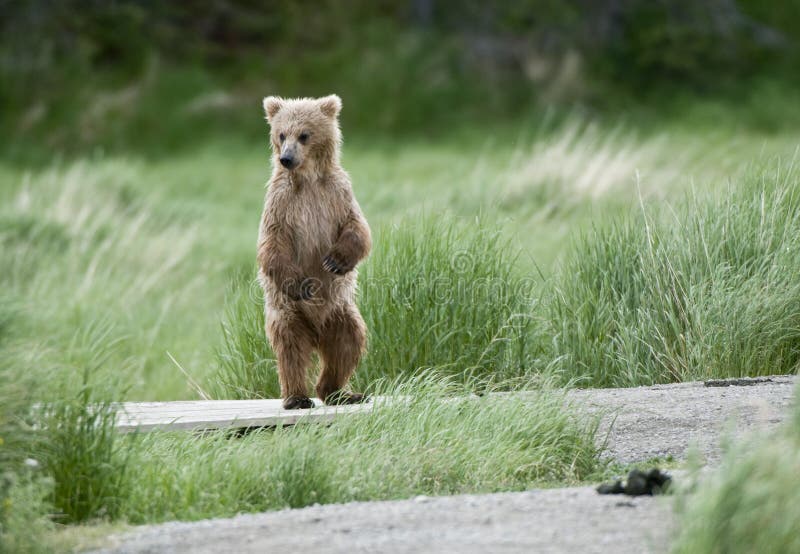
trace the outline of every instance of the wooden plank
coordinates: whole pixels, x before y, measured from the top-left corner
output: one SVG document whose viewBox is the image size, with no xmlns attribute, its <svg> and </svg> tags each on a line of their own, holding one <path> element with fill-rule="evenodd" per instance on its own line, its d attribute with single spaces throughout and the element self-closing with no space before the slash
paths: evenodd
<svg viewBox="0 0 800 554">
<path fill-rule="evenodd" d="M 246 400 L 181 401 L 173 402 L 126 402 L 117 404 L 117 429 L 122 432 L 146 432 L 158 430 L 197 430 L 234 429 L 250 427 L 271 427 L 308 422 L 327 422 L 339 417 L 373 412 L 376 403 L 406 403 L 412 399 L 407 396 L 378 396 L 367 403 L 347 406 L 326 406 L 318 399 L 313 399 L 316 407 L 305 410 L 284 410 L 280 399 Z M 651 386 L 652 394 L 665 390 L 704 387 L 703 382 Z M 574 389 L 567 392 L 567 397 L 582 404 L 592 397 L 593 392 Z M 774 376 L 760 380 L 758 384 L 792 384 L 794 377 Z M 537 395 L 534 391 L 496 392 L 491 395 L 496 397 Z M 444 401 L 460 401 L 465 397 L 452 397 Z M 601 404 L 606 407 L 607 399 Z"/>
<path fill-rule="evenodd" d="M 127 402 L 117 404 L 117 417 L 116 428 L 121 432 L 149 432 L 153 431 L 233 429 L 251 427 L 271 427 L 301 423 L 326 422 L 337 417 L 373 411 L 375 399 L 363 404 L 336 406 L 326 406 L 318 399 L 314 399 L 315 407 L 310 409 L 284 410 L 280 399 L 266 399 L 264 400 L 227 400 L 160 402 Z"/>
</svg>

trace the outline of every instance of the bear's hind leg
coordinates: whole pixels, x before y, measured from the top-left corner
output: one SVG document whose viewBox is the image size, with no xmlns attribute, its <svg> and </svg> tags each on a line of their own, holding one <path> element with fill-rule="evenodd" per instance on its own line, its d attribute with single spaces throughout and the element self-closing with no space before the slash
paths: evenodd
<svg viewBox="0 0 800 554">
<path fill-rule="evenodd" d="M 321 331 L 318 348 L 322 364 L 322 368 L 316 388 L 318 396 L 327 404 L 350 404 L 365 401 L 365 395 L 343 390 L 358 364 L 366 345 L 366 327 L 355 305 L 348 305 L 334 312 Z"/>
<path fill-rule="evenodd" d="M 314 346 L 314 334 L 305 321 L 296 315 L 285 314 L 268 322 L 267 328 L 271 344 L 277 358 L 278 372 L 284 409 L 304 409 L 313 407 L 313 402 L 309 398 L 307 393 L 306 372 L 311 363 L 311 357 Z"/>
</svg>

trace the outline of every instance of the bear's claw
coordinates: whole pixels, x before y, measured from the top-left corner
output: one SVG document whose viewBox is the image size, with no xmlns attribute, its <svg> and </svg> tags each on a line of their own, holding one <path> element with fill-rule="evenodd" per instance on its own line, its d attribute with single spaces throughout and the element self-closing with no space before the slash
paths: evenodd
<svg viewBox="0 0 800 554">
<path fill-rule="evenodd" d="M 327 255 L 323 260 L 323 268 L 328 271 L 335 274 L 340 275 L 344 275 L 348 271 L 345 264 L 339 261 L 331 255 Z"/>
<path fill-rule="evenodd" d="M 363 403 L 369 400 L 368 396 L 365 394 L 339 390 L 327 395 L 324 400 L 325 404 L 330 405 L 343 405 Z"/>
<path fill-rule="evenodd" d="M 313 401 L 309 398 L 305 396 L 290 396 L 283 400 L 283 408 L 287 410 L 302 409 L 309 409 L 314 407 Z"/>
</svg>

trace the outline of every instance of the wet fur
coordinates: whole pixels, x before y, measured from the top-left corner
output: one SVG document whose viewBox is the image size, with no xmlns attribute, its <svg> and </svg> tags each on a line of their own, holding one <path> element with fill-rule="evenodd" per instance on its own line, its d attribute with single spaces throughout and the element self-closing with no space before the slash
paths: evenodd
<svg viewBox="0 0 800 554">
<path fill-rule="evenodd" d="M 322 366 L 316 389 L 317 396 L 338 403 L 361 400 L 360 396 L 342 391 L 358 364 L 366 345 L 366 328 L 355 303 L 357 278 L 356 265 L 368 255 L 371 245 L 369 227 L 353 194 L 350 179 L 339 163 L 340 132 L 337 118 L 342 103 L 335 95 L 323 98 L 287 100 L 274 97 L 265 98 L 264 106 L 271 129 L 271 142 L 273 154 L 273 173 L 269 183 L 260 228 L 258 246 L 259 280 L 265 292 L 266 332 L 277 358 L 282 397 L 286 408 L 307 407 L 306 371 L 311 364 L 313 351 L 318 351 Z M 300 162 L 295 169 L 287 170 L 278 161 L 282 149 L 292 148 Z M 300 144 L 296 139 L 303 132 L 311 134 L 306 144 Z"/>
</svg>

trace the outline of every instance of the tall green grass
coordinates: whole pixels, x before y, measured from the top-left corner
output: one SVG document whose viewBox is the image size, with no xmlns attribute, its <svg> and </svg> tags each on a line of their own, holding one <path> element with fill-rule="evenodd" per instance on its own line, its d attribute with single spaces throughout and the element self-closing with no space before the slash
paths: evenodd
<svg viewBox="0 0 800 554">
<path fill-rule="evenodd" d="M 734 160 L 744 158 L 757 142 L 744 138 L 721 148 L 720 136 L 712 135 L 688 143 L 698 154 L 683 154 L 685 135 L 638 136 L 618 127 L 609 131 L 573 120 L 552 129 L 544 124 L 518 144 L 459 141 L 433 145 L 422 142 L 366 146 L 347 143 L 346 164 L 376 235 L 376 250 L 362 269 L 361 308 L 371 328 L 371 350 L 355 379 L 359 388 L 385 372 L 410 374 L 425 367 L 505 378 L 553 366 L 565 373 L 565 380 L 590 374 L 566 360 L 585 363 L 586 357 L 575 352 L 594 348 L 592 334 L 561 332 L 559 320 L 572 318 L 567 308 L 560 315 L 537 300 L 555 296 L 536 289 L 537 303 L 514 299 L 506 292 L 529 286 L 543 274 L 574 308 L 594 292 L 570 291 L 572 275 L 553 277 L 559 260 L 570 256 L 591 258 L 591 234 L 583 247 L 567 247 L 568 237 L 593 221 L 605 237 L 612 217 L 636 228 L 642 219 L 629 215 L 635 168 L 641 168 L 649 218 L 665 196 L 682 189 L 681 176 L 693 174 L 712 190 L 691 201 L 713 207 L 718 201 L 716 181 L 725 172 L 735 175 L 732 189 L 742 188 Z M 219 396 L 275 395 L 274 363 L 263 340 L 257 288 L 250 293 L 254 302 L 233 299 L 251 277 L 236 279 L 224 303 L 225 283 L 253 264 L 255 232 L 267 170 L 262 150 L 247 151 L 212 143 L 194 155 L 176 156 L 169 161 L 97 157 L 74 163 L 54 163 L 36 172 L 0 166 L 0 283 L 18 305 L 12 325 L 50 367 L 73 368 L 80 377 L 80 360 L 66 365 L 76 335 L 93 328 L 115 346 L 104 370 L 125 380 L 126 399 L 161 400 L 197 397 L 199 387 Z M 439 221 L 417 215 L 444 205 L 449 213 Z M 231 349 L 220 344 L 219 317 L 224 318 Z M 221 391 L 213 385 L 225 364 L 230 372 Z M 627 246 L 610 244 L 622 239 L 605 238 L 612 257 Z M 237 382 L 240 364 L 249 364 L 251 374 Z M 597 384 L 633 382 L 624 376 L 615 381 L 608 375 Z M 638 269 L 630 263 L 619 270 L 633 276 Z M 465 164 L 464 149 L 480 154 Z M 482 225 L 471 222 L 480 211 Z"/>
<path fill-rule="evenodd" d="M 534 280 L 523 276 L 515 264 L 517 253 L 500 231 L 479 219 L 466 220 L 423 218 L 377 229 L 375 250 L 360 270 L 358 303 L 369 331 L 369 348 L 353 379 L 354 387 L 364 388 L 382 378 L 409 377 L 428 369 L 464 381 L 503 382 L 526 377 L 531 369 Z M 232 398 L 273 397 L 279 395 L 275 359 L 263 332 L 263 296 L 248 273 L 242 273 L 232 283 L 223 327 L 223 341 L 218 353 L 219 370 L 213 383 L 217 395 Z"/>
<path fill-rule="evenodd" d="M 409 402 L 379 402 L 371 414 L 336 419 L 330 426 L 308 425 L 257 431 L 235 440 L 223 434 L 201 437 L 179 433 L 143 435 L 129 462 L 137 470 L 128 472 L 120 516 L 135 523 L 176 519 L 193 519 L 322 503 L 401 498 L 422 494 L 433 495 L 526 489 L 536 483 L 580 480 L 600 468 L 598 450 L 595 444 L 596 421 L 577 419 L 560 392 L 542 391 L 529 398 L 470 396 L 470 389 L 439 377 L 430 376 L 397 383 L 384 382 L 371 389 L 376 395 L 410 398 Z"/>
<path fill-rule="evenodd" d="M 359 305 L 369 330 L 369 350 L 356 375 L 356 382 L 363 386 L 383 376 L 392 378 L 431 368 L 460 379 L 493 380 L 503 382 L 526 375 L 530 369 L 531 343 L 535 277 L 523 274 L 518 263 L 519 251 L 504 237 L 499 228 L 478 217 L 464 220 L 428 217 L 378 229 L 375 250 L 361 272 Z"/>
<path fill-rule="evenodd" d="M 361 269 L 359 304 L 370 331 L 370 346 L 353 384 L 376 393 L 410 395 L 414 402 L 326 428 L 306 427 L 257 432 L 240 439 L 162 434 L 123 440 L 110 431 L 111 401 L 181 399 L 206 394 L 229 398 L 272 397 L 278 394 L 275 362 L 263 332 L 263 298 L 253 278 L 254 239 L 266 172 L 263 155 L 210 146 L 199 154 L 169 160 L 91 159 L 28 173 L 0 166 L 0 457 L 3 511 L 0 519 L 3 547 L 33 551 L 49 548 L 27 531 L 52 529 L 48 514 L 60 522 L 105 520 L 142 522 L 204 517 L 318 502 L 517 489 L 543 481 L 580 479 L 597 464 L 590 423 L 575 421 L 547 392 L 534 404 L 479 399 L 442 402 L 445 396 L 486 390 L 536 388 L 543 382 L 596 386 L 641 384 L 708 377 L 797 371 L 800 340 L 799 237 L 797 170 L 776 163 L 754 169 L 745 177 L 732 170 L 734 154 L 720 155 L 717 139 L 695 156 L 679 156 L 678 142 L 666 136 L 641 144 L 626 133 L 606 135 L 599 129 L 565 128 L 535 136 L 533 149 L 487 146 L 474 164 L 464 164 L 462 142 L 436 148 L 420 142 L 397 149 L 347 147 L 347 162 L 375 236 L 375 251 Z M 684 187 L 678 178 L 699 170 L 695 175 L 707 189 L 664 204 Z M 644 167 L 640 209 L 627 177 Z M 46 403 L 49 416 L 32 427 L 30 405 Z M 436 218 L 419 214 L 446 204 L 449 212 Z M 715 186 L 717 176 L 731 173 L 729 187 Z M 746 141 L 731 148 L 745 154 L 755 143 Z M 575 231 L 583 236 L 568 246 L 564 238 Z M 446 376 L 447 383 L 425 381 L 433 375 Z"/>
<path fill-rule="evenodd" d="M 206 435 L 163 433 L 122 437 L 112 432 L 113 406 L 90 401 L 96 394 L 91 381 L 75 399 L 50 406 L 40 432 L 42 444 L 38 451 L 45 480 L 38 505 L 31 498 L 34 481 L 16 479 L 14 488 L 3 496 L 11 501 L 2 521 L 8 544 L 18 544 L 24 533 L 18 515 L 35 516 L 29 525 L 46 527 L 45 513 L 52 513 L 60 523 L 103 520 L 137 523 L 230 516 L 240 513 L 345 501 L 405 498 L 420 494 L 430 495 L 521 490 L 537 484 L 581 480 L 603 468 L 596 439 L 597 420 L 578 417 L 560 392 L 545 389 L 524 397 L 475 396 L 470 388 L 432 374 L 396 382 L 382 381 L 370 390 L 378 396 L 408 399 L 396 401 L 377 401 L 372 413 L 340 418 L 328 426 L 300 423 L 292 427 L 257 430 L 241 437 L 222 432 Z M 14 503 L 23 491 L 29 497 L 19 508 Z"/>
<path fill-rule="evenodd" d="M 119 494 L 115 487 L 124 473 L 123 449 L 119 448 L 119 437 L 114 428 L 114 409 L 109 399 L 120 394 L 119 381 L 103 377 L 102 366 L 117 345 L 108 333 L 90 329 L 74 333 L 67 355 L 56 361 L 46 344 L 36 349 L 30 339 L 26 311 L 16 300 L 0 297 L 0 319 L 10 323 L 3 329 L 0 362 L 0 552 L 51 552 L 63 550 L 54 534 L 56 525 L 112 517 Z"/>
<path fill-rule="evenodd" d="M 677 553 L 739 553 L 766 552 L 778 554 L 788 554 L 800 551 L 800 535 L 797 531 L 797 523 L 800 518 L 800 509 L 797 499 L 800 494 L 800 403 L 795 402 L 791 418 L 777 432 L 736 445 L 726 454 L 720 469 L 687 498 L 681 512 L 681 531 L 673 551 Z"/>
<path fill-rule="evenodd" d="M 116 410 L 113 404 L 106 401 L 99 401 L 94 397 L 91 383 L 86 380 L 77 398 L 61 400 L 46 407 L 43 420 L 44 428 L 44 440 L 40 450 L 46 472 L 53 480 L 52 502 L 55 510 L 53 517 L 60 523 L 73 523 L 102 518 L 112 520 L 118 517 L 122 502 L 121 487 L 128 470 L 128 455 L 125 445 L 119 444 L 124 440 L 115 429 Z"/>
<path fill-rule="evenodd" d="M 370 332 L 368 352 L 353 381 L 360 388 L 383 376 L 410 375 L 429 368 L 467 380 L 530 378 L 537 374 L 555 375 L 562 383 L 577 383 L 587 386 L 630 386 L 721 377 L 797 372 L 800 361 L 800 283 L 793 277 L 800 272 L 800 200 L 797 170 L 790 165 L 776 163 L 755 168 L 721 190 L 688 193 L 664 210 L 659 203 L 642 202 L 639 209 L 596 224 L 567 250 L 564 261 L 541 286 L 535 286 L 530 265 L 527 278 L 519 270 L 513 247 L 497 231 L 476 220 L 473 224 L 451 218 L 407 220 L 392 227 L 377 228 L 375 252 L 361 270 L 359 304 Z M 222 358 L 228 392 L 239 397 L 275 394 L 274 360 L 261 335 L 259 292 L 240 287 L 225 324 L 226 352 Z"/>
<path fill-rule="evenodd" d="M 49 553 L 54 551 L 52 543 L 47 539 L 47 534 L 52 532 L 54 526 L 47 516 L 51 509 L 49 498 L 53 482 L 34 467 L 19 467 L 12 471 L 4 470 L 1 479 L 0 490 L 0 551 L 10 553 Z"/>
<path fill-rule="evenodd" d="M 170 350 L 187 362 L 198 348 L 194 341 L 186 350 L 180 345 L 198 329 L 181 325 L 203 300 L 197 300 L 205 263 L 189 263 L 197 241 L 192 223 L 167 210 L 161 210 L 132 187 L 140 175 L 137 165 L 125 159 L 94 163 L 81 162 L 22 176 L 9 201 L 0 207 L 0 284 L 8 296 L 16 299 L 16 316 L 11 325 L 31 354 L 35 353 L 39 363 L 55 368 L 42 392 L 60 394 L 60 385 L 68 381 L 79 382 L 84 366 L 92 360 L 75 359 L 88 351 L 79 345 L 87 340 L 100 344 L 107 355 L 101 369 L 108 377 L 122 380 L 137 396 L 153 398 L 153 382 L 170 394 L 178 397 L 187 386 L 183 375 L 171 365 L 165 351 Z"/>
<path fill-rule="evenodd" d="M 593 228 L 578 241 L 561 270 L 555 275 L 543 316 L 552 339 L 547 357 L 557 362 L 552 367 L 565 381 L 578 379 L 588 386 L 627 386 L 728 376 L 759 375 L 796 372 L 800 361 L 800 284 L 796 278 L 800 269 L 800 196 L 797 170 L 781 166 L 757 170 L 720 193 L 691 195 L 672 209 L 643 204 L 641 211 Z"/>
<path fill-rule="evenodd" d="M 226 307 L 222 322 L 222 341 L 216 352 L 217 370 L 211 381 L 209 389 L 215 397 L 231 399 L 266 398 L 278 398 L 280 394 L 276 358 L 265 335 L 265 323 L 263 291 L 254 276 L 255 271 L 240 271 L 231 279 L 226 296 Z"/>
<path fill-rule="evenodd" d="M 0 327 L 0 340 L 3 344 L 4 355 L 0 357 L 0 552 L 47 552 L 48 548 L 42 536 L 53 527 L 45 516 L 51 509 L 52 480 L 40 470 L 40 462 L 35 456 L 41 441 L 33 432 L 33 423 L 30 419 L 30 408 L 36 393 L 41 386 L 30 372 L 22 371 L 10 354 L 15 347 L 11 343 L 15 340 L 13 325 L 16 316 L 12 300 L 3 297 L 0 292 L 0 321 L 9 325 Z"/>
</svg>

